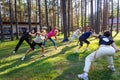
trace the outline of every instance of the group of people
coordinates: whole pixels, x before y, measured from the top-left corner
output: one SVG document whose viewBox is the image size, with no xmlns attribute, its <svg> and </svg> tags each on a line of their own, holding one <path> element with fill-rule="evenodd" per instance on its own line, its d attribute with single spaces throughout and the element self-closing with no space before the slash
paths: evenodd
<svg viewBox="0 0 120 80">
<path fill-rule="evenodd" d="M 76 37 L 77 41 L 78 39 L 77 44 L 79 43 L 79 48 L 78 46 L 77 53 L 82 46 L 83 46 L 83 42 L 85 42 L 87 44 L 86 48 L 87 50 L 90 43 L 87 39 L 92 35 L 93 36 L 99 39 L 99 48 L 95 51 L 88 55 L 85 60 L 84 73 L 80 74 L 78 74 L 78 78 L 85 79 L 83 80 L 88 80 L 88 73 L 90 69 L 91 63 L 98 58 L 103 57 L 101 56 L 106 56 L 108 61 L 108 65 L 109 63 L 108 67 L 111 71 L 115 71 L 113 60 L 113 55 L 114 55 L 116 51 L 120 51 L 120 49 L 116 47 L 116 45 L 114 41 L 111 37 L 111 34 L 109 30 L 105 30 L 103 34 L 101 35 L 97 34 L 92 30 L 94 29 L 89 28 L 86 32 L 82 33 L 81 34 L 81 29 L 79 28 L 76 30 L 75 30 L 69 42 L 67 42 L 67 47 L 68 45 L 68 44 L 72 42 Z M 26 52 L 26 53 L 22 58 L 21 60 L 24 60 L 26 55 L 31 51 L 35 49 L 34 48 L 36 44 L 40 46 L 42 49 L 42 56 L 46 56 L 44 54 L 44 47 L 46 43 L 47 40 L 49 39 L 53 44 L 56 50 L 57 48 L 56 42 L 50 37 L 53 37 L 54 36 L 57 41 L 56 33 L 57 34 L 58 32 L 57 27 L 54 27 L 47 35 L 45 30 L 40 31 L 42 32 L 37 32 L 36 28 L 35 30 L 34 28 L 31 32 L 27 32 L 23 34 L 14 51 L 12 52 L 15 53 L 18 49 L 20 45 L 21 45 L 24 40 L 28 42 L 27 43 L 31 46 L 30 47 Z M 36 35 L 35 39 L 32 42 L 32 43 L 29 41 L 32 36 L 35 36 Z"/>
<path fill-rule="evenodd" d="M 24 60 L 27 54 L 28 56 L 29 52 L 30 52 L 35 49 L 35 46 L 38 45 L 41 47 L 42 51 L 42 56 L 44 57 L 45 56 L 44 51 L 44 47 L 46 43 L 47 40 L 49 39 L 53 44 L 56 50 L 57 48 L 56 42 L 52 39 L 52 37 L 56 37 L 54 38 L 57 39 L 56 35 L 58 32 L 58 30 L 56 26 L 47 34 L 46 35 L 46 30 L 37 31 L 37 28 L 33 28 L 30 32 L 25 31 L 25 33 L 24 31 L 18 43 L 13 52 L 14 53 L 16 53 L 19 48 L 23 42 L 24 40 L 29 44 L 30 48 L 26 51 L 25 55 L 20 59 L 23 60 Z M 32 37 L 34 37 L 35 36 L 34 40 L 32 42 Z"/>
<path fill-rule="evenodd" d="M 103 34 L 103 35 L 96 34 L 93 30 L 94 29 L 89 28 L 88 30 L 80 35 L 79 35 L 81 31 L 79 30 L 81 29 L 78 29 L 74 32 L 72 37 L 71 38 L 71 39 L 68 43 L 72 42 L 76 37 L 80 43 L 78 49 L 76 51 L 77 53 L 82 46 L 83 46 L 83 42 L 85 42 L 87 44 L 86 49 L 87 51 L 88 49 L 88 47 L 90 43 L 87 39 L 92 35 L 94 37 L 98 38 L 99 40 L 99 48 L 95 51 L 88 55 L 85 60 L 85 65 L 83 71 L 85 72 L 81 74 L 78 74 L 78 78 L 85 80 L 88 80 L 88 73 L 91 67 L 91 63 L 98 58 L 105 56 L 107 57 L 108 62 L 109 66 L 108 64 L 108 69 L 112 71 L 115 71 L 115 69 L 113 61 L 113 55 L 118 51 L 120 51 L 120 49 L 116 47 L 116 45 L 114 41 L 111 37 L 111 34 L 109 30 L 105 30 Z M 68 47 L 68 44 L 67 45 Z"/>
</svg>

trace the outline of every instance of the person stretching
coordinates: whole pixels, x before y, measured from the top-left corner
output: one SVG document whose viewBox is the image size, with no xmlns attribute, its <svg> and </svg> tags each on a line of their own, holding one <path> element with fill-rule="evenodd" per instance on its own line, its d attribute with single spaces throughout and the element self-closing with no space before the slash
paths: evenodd
<svg viewBox="0 0 120 80">
<path fill-rule="evenodd" d="M 31 45 L 31 39 L 32 41 L 31 37 L 35 36 L 36 34 L 37 29 L 35 28 L 30 32 L 28 32 L 25 30 L 22 35 L 20 39 L 13 52 L 14 53 L 16 53 L 19 48 L 23 42 L 25 40 L 29 45 L 30 47 Z"/>
<path fill-rule="evenodd" d="M 57 35 L 58 31 L 58 30 L 56 26 L 46 35 L 46 41 L 45 39 L 44 44 L 45 46 L 46 42 L 48 38 L 53 44 L 55 48 L 56 50 L 57 48 L 56 42 L 52 39 L 53 35 L 57 41 L 56 33 Z"/>
<path fill-rule="evenodd" d="M 80 28 L 79 28 L 74 31 L 72 36 L 70 40 L 67 44 L 66 46 L 68 46 L 69 42 L 70 43 L 75 39 L 79 39 L 79 36 L 81 32 Z M 77 45 L 79 41 L 80 40 L 78 40 Z"/>
<path fill-rule="evenodd" d="M 25 55 L 20 59 L 23 60 L 24 60 L 27 54 L 28 56 L 29 52 L 32 52 L 30 51 L 34 50 L 35 46 L 38 45 L 42 48 L 42 56 L 44 57 L 45 56 L 44 53 L 44 49 L 43 42 L 45 39 L 45 33 L 43 29 L 40 34 L 40 32 L 37 32 L 37 36 L 36 37 L 33 41 L 30 48 L 26 51 Z"/>
<path fill-rule="evenodd" d="M 83 42 L 87 43 L 86 50 L 87 50 L 90 43 L 87 39 L 91 36 L 89 35 L 92 35 L 92 31 L 93 33 L 92 29 L 87 30 L 89 31 L 83 33 L 79 38 L 80 45 L 78 49 L 76 51 L 77 53 L 82 46 L 83 46 Z"/>
<path fill-rule="evenodd" d="M 116 51 L 120 51 L 120 49 L 117 48 L 115 43 L 114 42 L 110 37 L 110 31 L 105 31 L 103 35 L 98 35 L 94 33 L 93 36 L 100 38 L 99 39 L 99 48 L 95 51 L 88 55 L 85 60 L 84 73 L 82 74 L 78 74 L 78 78 L 85 79 L 83 80 L 88 80 L 88 73 L 90 69 L 91 63 L 96 59 L 101 57 L 106 56 L 109 64 L 108 68 L 112 71 L 115 71 L 113 60 L 113 55 L 114 55 Z"/>
</svg>

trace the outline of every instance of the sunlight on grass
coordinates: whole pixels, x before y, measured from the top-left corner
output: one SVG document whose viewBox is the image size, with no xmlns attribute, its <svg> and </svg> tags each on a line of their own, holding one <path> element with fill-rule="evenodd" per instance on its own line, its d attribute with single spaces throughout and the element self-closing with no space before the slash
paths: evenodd
<svg viewBox="0 0 120 80">
<path fill-rule="evenodd" d="M 76 75 L 83 72 L 84 63 L 85 59 L 86 56 L 98 48 L 98 39 L 92 38 L 89 39 L 90 43 L 91 43 L 88 48 L 90 49 L 86 51 L 85 52 L 86 44 L 84 44 L 82 48 L 79 51 L 79 53 L 75 53 L 76 49 L 78 49 L 78 45 L 77 47 L 76 42 L 78 40 L 75 40 L 71 43 L 70 43 L 68 47 L 66 47 L 66 43 L 62 43 L 62 40 L 63 36 L 59 36 L 59 41 L 57 41 L 58 50 L 55 50 L 53 44 L 48 40 L 46 45 L 45 48 L 45 53 L 46 57 L 41 57 L 41 48 L 38 46 L 36 46 L 36 51 L 32 51 L 28 56 L 27 55 L 24 61 L 22 61 L 20 60 L 23 55 L 24 55 L 26 51 L 29 47 L 27 43 L 26 45 L 26 42 L 24 42 L 16 54 L 12 54 L 13 49 L 14 50 L 16 43 L 17 45 L 18 40 L 8 42 L 4 42 L 0 43 L 0 80 L 79 80 Z M 96 68 L 94 69 L 96 70 L 90 71 L 89 75 L 90 74 L 89 78 L 92 80 L 119 80 L 120 72 L 119 63 L 120 65 L 120 57 L 119 59 L 120 53 L 119 51 L 114 57 L 116 72 L 112 73 L 107 69 L 107 62 L 105 58 L 98 59 L 95 63 Z M 120 47 L 120 39 L 119 41 L 120 34 L 119 34 L 114 38 L 118 47 Z"/>
</svg>

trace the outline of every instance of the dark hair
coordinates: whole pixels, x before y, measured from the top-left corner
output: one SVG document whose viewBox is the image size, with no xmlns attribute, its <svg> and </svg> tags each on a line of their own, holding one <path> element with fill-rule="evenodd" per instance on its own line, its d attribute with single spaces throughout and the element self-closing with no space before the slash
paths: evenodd
<svg viewBox="0 0 120 80">
<path fill-rule="evenodd" d="M 93 32 L 95 31 L 91 28 L 89 28 L 89 31 Z"/>
<path fill-rule="evenodd" d="M 36 33 L 37 32 L 37 28 L 33 28 L 34 32 Z"/>
<path fill-rule="evenodd" d="M 109 37 L 111 34 L 109 30 L 105 30 L 104 32 L 104 36 Z"/>
<path fill-rule="evenodd" d="M 27 32 L 27 28 L 23 27 L 25 28 L 22 28 L 23 35 L 24 34 Z"/>
</svg>

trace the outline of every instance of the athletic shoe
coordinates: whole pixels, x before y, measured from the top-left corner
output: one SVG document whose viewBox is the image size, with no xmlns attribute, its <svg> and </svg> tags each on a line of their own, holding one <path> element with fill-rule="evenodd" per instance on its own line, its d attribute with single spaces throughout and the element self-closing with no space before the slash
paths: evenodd
<svg viewBox="0 0 120 80">
<path fill-rule="evenodd" d="M 82 74 L 78 74 L 78 78 L 85 80 L 88 80 L 88 74 L 84 73 Z"/>
<path fill-rule="evenodd" d="M 78 48 L 75 52 L 76 53 L 80 52 L 79 51 Z"/>
<path fill-rule="evenodd" d="M 68 43 L 67 45 L 66 43 L 66 47 L 69 47 Z"/>
<path fill-rule="evenodd" d="M 17 52 L 13 51 L 14 54 Z"/>
<path fill-rule="evenodd" d="M 55 46 L 55 50 L 57 50 L 57 46 Z"/>
<path fill-rule="evenodd" d="M 90 50 L 87 48 L 85 48 L 85 50 Z"/>
<path fill-rule="evenodd" d="M 34 49 L 35 52 L 37 49 Z"/>
<path fill-rule="evenodd" d="M 114 66 L 109 65 L 108 68 L 110 70 L 114 72 L 115 70 Z"/>
<path fill-rule="evenodd" d="M 45 54 L 42 54 L 42 57 L 45 57 Z"/>
<path fill-rule="evenodd" d="M 21 58 L 22 62 L 25 58 L 25 56 L 24 56 Z"/>
</svg>

